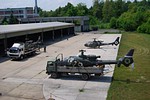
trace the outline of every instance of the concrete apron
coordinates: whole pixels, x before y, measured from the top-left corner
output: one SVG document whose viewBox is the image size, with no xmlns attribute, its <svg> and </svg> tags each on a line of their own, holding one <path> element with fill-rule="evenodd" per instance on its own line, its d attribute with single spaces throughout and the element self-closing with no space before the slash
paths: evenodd
<svg viewBox="0 0 150 100">
<path fill-rule="evenodd" d="M 46 100 L 47 100 L 50 98 L 52 98 L 56 100 L 106 100 L 107 96 L 107 93 L 111 83 L 111 81 L 113 74 L 115 65 L 107 65 L 104 72 L 104 75 L 99 77 L 92 77 L 90 80 L 86 81 L 81 80 L 80 76 L 76 75 L 74 76 L 62 77 L 58 79 L 55 79 L 49 78 L 49 75 L 43 82 L 43 93 Z M 92 49 L 88 48 L 84 49 L 86 50 L 85 54 L 89 54 L 100 55 L 102 60 L 116 60 L 117 55 L 119 47 L 119 44 L 118 46 L 114 46 L 108 45 L 110 46 L 102 46 L 101 49 Z M 104 40 L 104 42 L 110 42 L 114 41 L 119 35 L 121 41 L 121 34 L 111 34 L 113 35 L 108 34 L 104 34 L 97 38 L 99 40 Z"/>
</svg>

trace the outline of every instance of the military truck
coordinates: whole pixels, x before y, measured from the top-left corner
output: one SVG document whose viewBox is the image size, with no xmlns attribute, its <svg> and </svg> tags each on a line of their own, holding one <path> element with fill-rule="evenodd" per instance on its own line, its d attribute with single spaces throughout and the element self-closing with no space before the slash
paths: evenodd
<svg viewBox="0 0 150 100">
<path fill-rule="evenodd" d="M 100 56 L 92 55 L 84 55 L 84 51 L 82 49 L 81 51 L 81 55 L 75 56 L 69 56 L 68 58 L 64 59 L 63 58 L 63 54 L 59 54 L 54 60 L 47 61 L 46 72 L 49 76 L 50 74 L 52 78 L 56 78 L 60 77 L 65 74 L 68 75 L 72 73 L 74 74 L 76 73 L 80 74 L 82 79 L 84 80 L 88 80 L 89 79 L 91 75 L 99 76 L 103 74 L 105 66 L 105 65 L 110 64 L 116 64 L 119 68 L 121 64 L 122 64 L 127 67 L 132 64 L 133 65 L 134 65 L 132 55 L 133 57 L 134 49 L 131 49 L 126 55 L 118 60 L 99 60 Z"/>
</svg>

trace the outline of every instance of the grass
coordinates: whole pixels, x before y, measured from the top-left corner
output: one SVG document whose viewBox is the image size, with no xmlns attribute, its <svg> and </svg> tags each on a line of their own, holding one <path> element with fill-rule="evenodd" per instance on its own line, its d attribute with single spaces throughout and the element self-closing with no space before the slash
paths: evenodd
<svg viewBox="0 0 150 100">
<path fill-rule="evenodd" d="M 146 34 L 134 33 L 123 33 L 122 36 L 121 42 L 118 55 L 118 58 L 122 57 L 129 49 L 133 48 L 135 49 L 134 56 L 135 67 L 133 71 L 129 68 L 122 66 L 119 68 L 116 67 L 114 73 L 114 77 L 108 92 L 107 100 L 150 100 L 150 35 Z"/>
</svg>

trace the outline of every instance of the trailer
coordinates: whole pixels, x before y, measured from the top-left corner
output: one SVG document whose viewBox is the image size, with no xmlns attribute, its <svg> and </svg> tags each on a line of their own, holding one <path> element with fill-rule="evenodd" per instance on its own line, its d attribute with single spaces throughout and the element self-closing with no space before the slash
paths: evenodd
<svg viewBox="0 0 150 100">
<path fill-rule="evenodd" d="M 23 42 L 19 43 L 14 43 L 11 48 L 8 49 L 7 52 L 8 57 L 12 59 L 20 59 L 20 60 L 24 59 L 25 56 L 32 55 L 36 53 L 38 51 L 40 51 L 40 42 L 39 41 L 33 42 L 32 40 L 28 40 L 30 41 L 26 41 L 24 44 Z"/>
</svg>

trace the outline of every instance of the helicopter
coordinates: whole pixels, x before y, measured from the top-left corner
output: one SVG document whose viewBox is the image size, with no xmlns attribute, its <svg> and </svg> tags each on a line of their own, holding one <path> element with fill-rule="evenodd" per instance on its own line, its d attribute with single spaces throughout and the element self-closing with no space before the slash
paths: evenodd
<svg viewBox="0 0 150 100">
<path fill-rule="evenodd" d="M 117 64 L 119 68 L 121 64 L 125 65 L 127 67 L 131 64 L 133 63 L 133 58 L 132 58 L 134 51 L 134 49 L 131 49 L 125 56 L 117 60 L 100 60 L 96 59 L 101 57 L 102 56 L 90 55 L 86 55 L 83 53 L 87 51 L 83 50 L 78 51 L 82 53 L 81 54 L 77 56 L 70 56 L 67 58 L 63 60 L 57 59 L 56 62 L 57 60 L 57 65 L 60 66 L 74 66 L 78 67 L 80 66 L 87 67 L 95 65 L 100 65 L 113 64 Z"/>
<path fill-rule="evenodd" d="M 98 48 L 96 47 L 100 48 L 100 46 L 107 45 L 116 45 L 117 46 L 120 42 L 119 41 L 120 37 L 117 37 L 115 41 L 110 43 L 104 43 L 104 41 L 100 41 L 98 40 L 97 42 L 95 37 L 94 40 L 95 41 L 90 41 L 84 44 L 84 46 L 92 48 Z"/>
<path fill-rule="evenodd" d="M 128 67 L 132 64 L 133 65 L 132 68 L 134 67 L 134 63 L 133 58 L 134 49 L 131 49 L 125 56 L 117 60 L 100 60 L 98 59 L 102 56 L 90 55 L 86 55 L 84 54 L 85 50 L 80 50 L 81 54 L 76 56 L 70 56 L 64 59 L 63 58 L 63 54 L 61 54 L 57 55 L 55 60 L 47 61 L 46 73 L 49 75 L 51 75 L 52 78 L 56 78 L 60 77 L 64 73 L 68 75 L 68 73 L 78 73 L 82 75 L 82 79 L 84 80 L 88 80 L 92 74 L 99 75 L 99 76 L 102 75 L 105 67 L 105 65 L 115 64 L 119 67 L 120 67 L 122 63 L 124 66 Z"/>
</svg>

